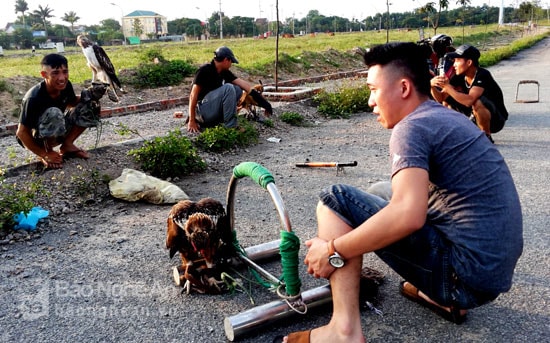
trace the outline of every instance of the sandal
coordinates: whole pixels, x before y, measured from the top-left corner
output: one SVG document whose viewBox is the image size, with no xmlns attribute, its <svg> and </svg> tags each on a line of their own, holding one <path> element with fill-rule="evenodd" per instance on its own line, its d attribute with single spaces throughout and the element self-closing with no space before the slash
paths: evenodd
<svg viewBox="0 0 550 343">
<path fill-rule="evenodd" d="M 451 310 L 450 312 L 428 301 L 422 297 L 418 294 L 419 290 L 413 285 L 409 282 L 403 280 L 400 284 L 399 289 L 400 293 L 405 297 L 429 309 L 443 318 L 447 320 L 456 324 L 460 324 L 464 322 L 466 318 L 466 315 L 460 313 L 460 309 L 451 306 Z"/>
<path fill-rule="evenodd" d="M 287 343 L 308 343 L 310 342 L 310 338 L 311 330 L 305 330 L 307 331 L 302 331 L 291 333 L 288 336 Z M 284 336 L 278 336 L 273 339 L 273 343 L 282 343 L 284 338 Z"/>
</svg>

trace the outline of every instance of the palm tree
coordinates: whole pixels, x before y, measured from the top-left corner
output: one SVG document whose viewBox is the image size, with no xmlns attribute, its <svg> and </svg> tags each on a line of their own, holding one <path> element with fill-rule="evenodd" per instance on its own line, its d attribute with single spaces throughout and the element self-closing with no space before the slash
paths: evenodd
<svg viewBox="0 0 550 343">
<path fill-rule="evenodd" d="M 23 26 L 26 27 L 25 18 L 25 12 L 29 10 L 28 5 L 28 3 L 24 0 L 16 0 L 15 7 L 15 14 L 20 13 L 22 14 Z"/>
<path fill-rule="evenodd" d="M 70 11 L 70 12 L 64 14 L 62 20 L 71 24 L 71 31 L 74 35 L 74 23 L 78 21 L 80 19 L 74 11 Z"/>
<path fill-rule="evenodd" d="M 38 17 L 40 17 L 43 23 L 44 29 L 46 33 L 46 36 L 48 36 L 47 27 L 47 19 L 55 16 L 51 14 L 53 11 L 53 9 L 50 9 L 48 4 L 44 8 L 40 5 L 38 5 L 38 10 L 36 10 L 32 13 Z"/>
<path fill-rule="evenodd" d="M 457 0 L 457 2 L 456 3 L 462 6 L 462 44 L 464 44 L 464 39 L 465 33 L 464 33 L 465 15 L 465 7 L 470 4 L 471 0 Z"/>
<path fill-rule="evenodd" d="M 449 4 L 449 0 L 438 0 L 438 11 L 435 7 L 435 2 L 429 2 L 424 6 L 419 9 L 419 13 L 425 13 L 428 15 L 426 21 L 431 25 L 434 30 L 434 35 L 436 35 L 442 10 L 447 9 Z M 430 14 L 432 16 L 430 19 Z"/>
</svg>

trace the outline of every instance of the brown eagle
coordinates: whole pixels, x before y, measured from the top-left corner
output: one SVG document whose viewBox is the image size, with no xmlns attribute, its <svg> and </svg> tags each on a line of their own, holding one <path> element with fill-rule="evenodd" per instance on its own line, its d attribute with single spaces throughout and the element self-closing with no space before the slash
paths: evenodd
<svg viewBox="0 0 550 343">
<path fill-rule="evenodd" d="M 179 251 L 182 262 L 181 266 L 174 269 L 174 277 L 178 286 L 182 281 L 188 294 L 193 288 L 201 293 L 221 293 L 220 283 L 215 275 L 217 270 L 230 256 L 233 250 L 231 244 L 232 238 L 226 211 L 220 202 L 211 198 L 205 198 L 196 202 L 185 200 L 179 202 L 173 206 L 167 220 L 167 231 L 166 246 L 170 253 L 170 259 Z"/>
</svg>

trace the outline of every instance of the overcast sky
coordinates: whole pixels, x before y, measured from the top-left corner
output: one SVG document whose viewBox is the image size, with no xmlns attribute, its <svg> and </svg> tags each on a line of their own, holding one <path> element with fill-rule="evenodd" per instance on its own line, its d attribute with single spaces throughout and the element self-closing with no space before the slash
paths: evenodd
<svg viewBox="0 0 550 343">
<path fill-rule="evenodd" d="M 204 0 L 200 1 L 148 0 L 26 0 L 30 12 L 37 10 L 39 5 L 51 8 L 53 17 L 49 19 L 53 24 L 71 25 L 61 20 L 65 13 L 75 12 L 80 19 L 74 24 L 87 25 L 97 25 L 102 20 L 109 18 L 119 20 L 123 16 L 137 10 L 145 10 L 155 12 L 166 17 L 170 20 L 186 17 L 204 20 L 220 9 L 229 17 L 240 16 L 259 18 L 260 17 L 275 21 L 276 17 L 275 0 Z M 382 0 L 278 0 L 279 20 L 292 17 L 303 19 L 309 10 L 318 10 L 321 15 L 328 16 L 338 16 L 350 19 L 362 19 L 380 12 L 387 12 L 386 1 Z M 0 27 L 4 29 L 8 22 L 14 22 L 20 13 L 15 14 L 15 6 L 16 0 L 0 0 Z M 411 11 L 432 0 L 390 0 L 390 12 L 400 12 Z M 502 0 L 485 1 L 481 0 L 472 0 L 471 5 L 480 6 L 484 3 L 494 6 L 499 6 Z M 516 0 L 504 0 L 505 6 L 510 6 Z M 450 0 L 450 8 L 457 8 L 456 1 Z"/>
</svg>

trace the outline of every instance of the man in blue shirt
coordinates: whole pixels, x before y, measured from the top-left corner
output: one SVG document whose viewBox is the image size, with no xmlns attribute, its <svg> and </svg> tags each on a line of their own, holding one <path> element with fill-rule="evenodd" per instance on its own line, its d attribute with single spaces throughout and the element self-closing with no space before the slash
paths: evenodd
<svg viewBox="0 0 550 343">
<path fill-rule="evenodd" d="M 317 210 L 318 236 L 307 241 L 308 250 L 305 260 L 309 273 L 315 277 L 329 278 L 333 302 L 333 315 L 327 326 L 288 335 L 283 342 L 296 342 L 307 337 L 312 342 L 366 342 L 360 323 L 359 288 L 363 254 L 373 251 L 405 280 L 400 285 L 400 294 L 428 308 L 444 318 L 458 324 L 464 321 L 467 310 L 488 303 L 511 288 L 513 272 L 523 247 L 521 205 L 511 174 L 501 154 L 465 116 L 430 99 L 430 73 L 419 47 L 413 43 L 390 43 L 374 47 L 365 54 L 365 63 L 369 67 L 367 84 L 371 92 L 368 102 L 382 127 L 392 130 L 390 142 L 391 180 L 391 197 L 387 199 L 348 185 L 334 185 L 321 192 Z"/>
</svg>

